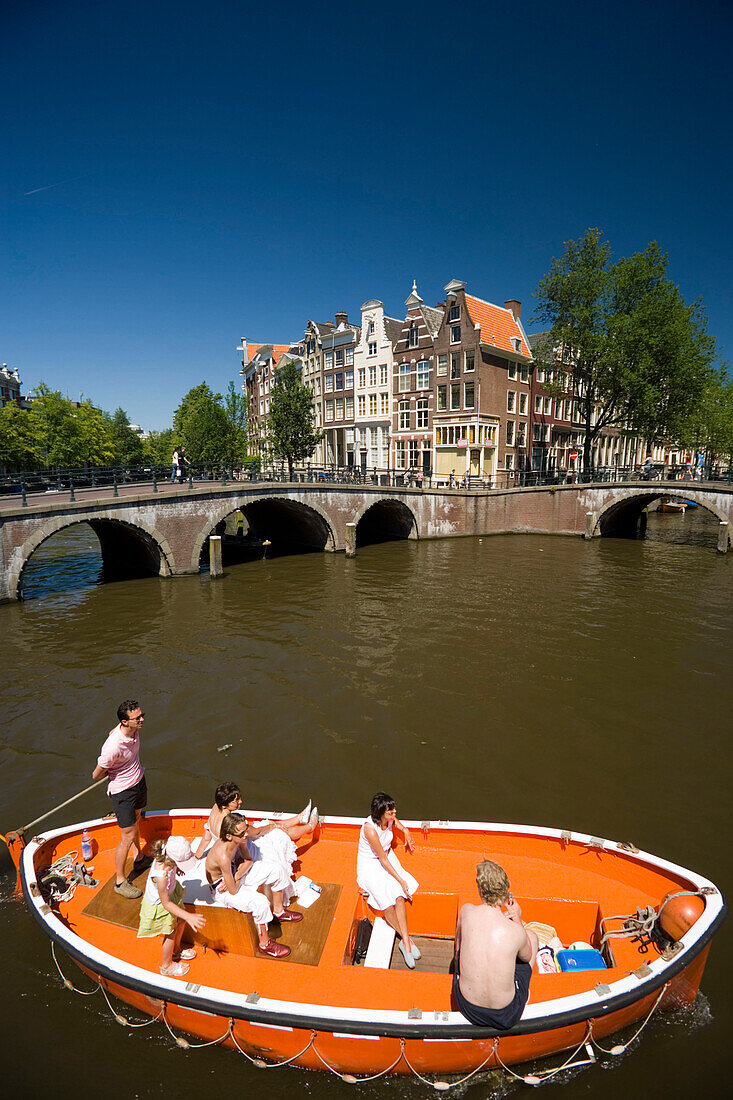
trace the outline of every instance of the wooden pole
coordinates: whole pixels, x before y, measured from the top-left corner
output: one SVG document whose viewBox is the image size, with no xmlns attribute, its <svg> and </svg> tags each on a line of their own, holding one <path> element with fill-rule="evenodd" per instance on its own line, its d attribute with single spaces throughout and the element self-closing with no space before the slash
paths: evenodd
<svg viewBox="0 0 733 1100">
<path fill-rule="evenodd" d="M 92 790 L 107 781 L 107 775 L 79 792 L 39 817 L 24 825 L 19 832 L 25 832 L 33 826 L 51 816 L 56 812 Z"/>
</svg>

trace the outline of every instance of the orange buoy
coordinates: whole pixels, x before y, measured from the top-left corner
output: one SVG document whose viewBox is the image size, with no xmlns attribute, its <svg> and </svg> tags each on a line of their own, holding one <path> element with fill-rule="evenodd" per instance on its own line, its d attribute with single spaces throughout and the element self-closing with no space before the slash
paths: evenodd
<svg viewBox="0 0 733 1100">
<path fill-rule="evenodd" d="M 674 896 L 674 893 L 668 893 L 659 908 L 659 925 L 667 936 L 675 942 L 680 940 L 704 912 L 705 905 L 703 899 L 696 895 L 689 895 Z"/>
</svg>

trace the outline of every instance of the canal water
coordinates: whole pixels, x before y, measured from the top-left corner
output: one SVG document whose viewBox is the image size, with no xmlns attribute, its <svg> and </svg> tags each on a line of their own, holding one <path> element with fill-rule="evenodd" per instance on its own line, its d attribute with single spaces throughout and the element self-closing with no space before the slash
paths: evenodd
<svg viewBox="0 0 733 1100">
<path fill-rule="evenodd" d="M 402 817 L 534 822 L 624 840 L 707 875 L 728 894 L 731 881 L 730 824 L 733 603 L 733 557 L 714 553 L 716 531 L 699 509 L 684 516 L 652 515 L 644 541 L 513 536 L 373 545 L 347 561 L 343 555 L 306 554 L 232 566 L 221 581 L 202 576 L 91 586 L 102 566 L 91 530 L 80 527 L 50 542 L 29 566 L 23 603 L 0 607 L 3 661 L 1 761 L 4 778 L 0 830 L 18 826 L 86 785 L 120 698 L 136 696 L 148 713 L 142 742 L 152 808 L 210 805 L 217 782 L 236 779 L 249 805 L 296 810 L 312 796 L 324 814 L 364 814 L 376 788 L 393 792 Z M 231 1092 L 277 1100 L 303 1095 L 319 1100 L 349 1095 L 427 1097 L 433 1090 L 405 1078 L 350 1088 L 334 1077 L 292 1069 L 259 1071 L 231 1051 L 180 1051 L 159 1024 L 132 1032 L 115 1024 L 101 998 L 74 996 L 61 987 L 47 942 L 12 894 L 13 879 L 4 856 L 0 858 L 2 971 L 0 1080 L 15 1097 L 158 1097 L 162 1088 L 183 1100 Z M 726 1096 L 731 1026 L 731 923 L 713 941 L 700 998 L 691 1012 L 653 1019 L 633 1049 L 612 1064 L 566 1073 L 551 1088 L 563 1097 Z M 525 1095 L 529 1088 L 491 1074 L 456 1090 L 472 1100 Z M 104 795 L 96 791 L 70 810 L 74 819 L 107 812 Z M 67 961 L 68 974 L 88 989 L 82 975 Z"/>
</svg>

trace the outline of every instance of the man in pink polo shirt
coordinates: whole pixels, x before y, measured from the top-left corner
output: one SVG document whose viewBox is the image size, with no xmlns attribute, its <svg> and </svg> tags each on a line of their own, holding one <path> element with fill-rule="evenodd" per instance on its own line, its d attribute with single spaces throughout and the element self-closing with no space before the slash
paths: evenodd
<svg viewBox="0 0 733 1100">
<path fill-rule="evenodd" d="M 136 700 L 124 700 L 117 709 L 118 724 L 109 734 L 103 746 L 92 776 L 95 781 L 107 776 L 109 780 L 107 792 L 110 797 L 121 832 L 121 837 L 115 852 L 116 880 L 114 890 L 119 895 L 132 900 L 142 896 L 142 891 L 133 885 L 125 875 L 125 864 L 129 850 L 133 848 L 134 862 L 130 880 L 150 866 L 152 858 L 144 856 L 139 834 L 139 819 L 147 803 L 147 791 L 144 770 L 139 761 L 140 733 L 144 719 L 144 713 Z"/>
</svg>

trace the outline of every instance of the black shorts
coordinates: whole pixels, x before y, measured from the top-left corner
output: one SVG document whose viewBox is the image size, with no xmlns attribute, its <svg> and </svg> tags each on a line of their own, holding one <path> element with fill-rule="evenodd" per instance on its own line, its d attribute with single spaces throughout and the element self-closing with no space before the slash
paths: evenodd
<svg viewBox="0 0 733 1100">
<path fill-rule="evenodd" d="M 138 810 L 143 810 L 147 804 L 147 788 L 144 774 L 140 781 L 132 787 L 109 796 L 120 828 L 126 828 L 135 825 Z"/>
<path fill-rule="evenodd" d="M 515 994 L 511 1002 L 503 1008 L 497 1009 L 474 1005 L 461 994 L 458 958 L 456 958 L 453 985 L 454 995 L 459 1010 L 473 1025 L 501 1030 L 509 1030 L 519 1021 L 528 998 L 531 973 L 531 967 L 529 963 L 517 961 L 515 965 Z"/>
</svg>

